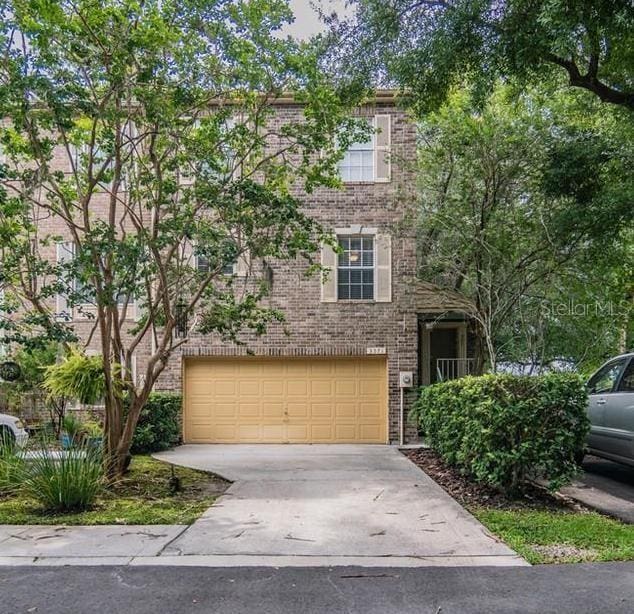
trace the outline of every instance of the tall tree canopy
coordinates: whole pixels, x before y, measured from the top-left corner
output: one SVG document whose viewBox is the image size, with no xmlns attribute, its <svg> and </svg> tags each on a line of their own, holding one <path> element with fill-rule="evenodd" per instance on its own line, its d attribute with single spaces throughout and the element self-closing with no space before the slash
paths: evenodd
<svg viewBox="0 0 634 614">
<path fill-rule="evenodd" d="M 260 333 L 281 314 L 262 305 L 269 281 L 261 259 L 305 257 L 308 264 L 325 234 L 303 211 L 291 187 L 300 182 L 304 190 L 336 185 L 336 141 L 345 146 L 348 123 L 345 102 L 324 82 L 310 47 L 279 37 L 276 31 L 293 17 L 285 0 L 51 0 L 44 2 L 0 0 L 0 141 L 4 155 L 0 167 L 0 232 L 2 257 L 1 284 L 34 330 L 72 331 L 64 319 L 74 312 L 89 324 L 83 342 L 94 339 L 102 351 L 105 378 L 106 448 L 111 473 L 121 472 L 140 413 L 156 380 L 193 329 L 235 339 L 244 328 Z M 283 123 L 274 120 L 276 100 L 292 90 L 304 113 Z M 239 279 L 227 272 L 236 262 L 250 274 Z M 134 355 L 139 352 L 147 358 L 139 363 L 139 377 L 133 378 Z"/>
<path fill-rule="evenodd" d="M 363 79 L 372 74 L 378 81 L 394 81 L 412 91 L 414 106 L 422 112 L 435 108 L 445 99 L 451 87 L 466 76 L 480 85 L 482 91 L 488 91 L 499 76 L 514 77 L 525 83 L 534 79 L 547 80 L 553 73 L 566 75 L 570 85 L 593 93 L 602 101 L 634 109 L 634 9 L 631 0 L 354 0 L 355 16 L 349 22 L 339 23 L 331 19 L 337 43 L 335 62 L 342 71 L 360 73 Z"/>
<path fill-rule="evenodd" d="M 534 89 L 517 98 L 507 86 L 497 86 L 481 106 L 468 88 L 453 88 L 447 102 L 421 122 L 419 160 L 419 242 L 420 276 L 465 295 L 474 305 L 473 315 L 482 345 L 478 358 L 494 367 L 499 360 L 544 365 L 563 360 L 579 366 L 593 365 L 633 340 L 634 292 L 632 234 L 634 190 L 632 125 L 621 123 L 623 109 L 601 114 L 588 110 L 587 101 L 576 101 L 567 93 L 554 94 Z"/>
</svg>

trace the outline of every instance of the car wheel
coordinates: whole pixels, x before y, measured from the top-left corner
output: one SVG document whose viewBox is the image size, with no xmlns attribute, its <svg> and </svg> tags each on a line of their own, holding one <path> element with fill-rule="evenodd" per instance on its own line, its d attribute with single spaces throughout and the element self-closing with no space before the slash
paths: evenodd
<svg viewBox="0 0 634 614">
<path fill-rule="evenodd" d="M 0 449 L 4 449 L 13 450 L 15 446 L 15 435 L 11 429 L 3 425 L 0 429 Z"/>
</svg>

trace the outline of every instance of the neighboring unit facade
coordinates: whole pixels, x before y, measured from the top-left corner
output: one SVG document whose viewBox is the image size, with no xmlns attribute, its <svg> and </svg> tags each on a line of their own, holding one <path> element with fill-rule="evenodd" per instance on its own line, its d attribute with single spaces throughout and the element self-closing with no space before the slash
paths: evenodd
<svg viewBox="0 0 634 614">
<path fill-rule="evenodd" d="M 271 292 L 266 304 L 284 311 L 286 322 L 270 326 L 264 337 L 244 336 L 244 346 L 228 343 L 217 337 L 193 333 L 171 361 L 154 388 L 183 392 L 183 440 L 188 443 L 380 443 L 417 441 L 417 429 L 406 420 L 418 386 L 445 377 L 461 376 L 469 370 L 466 305 L 460 298 L 416 280 L 416 242 L 414 210 L 415 189 L 416 127 L 389 92 L 378 92 L 374 101 L 357 110 L 376 126 L 377 133 L 368 144 L 355 144 L 339 165 L 344 189 L 316 189 L 311 195 L 296 191 L 307 213 L 338 237 L 340 253 L 324 245 L 320 262 L 331 271 L 326 277 L 304 275 L 308 264 L 302 261 L 237 263 L 236 276 L 247 275 L 249 268 L 266 267 Z M 275 119 L 281 123 L 302 113 L 301 105 L 291 102 L 279 102 Z M 72 323 L 80 336 L 87 334 L 90 324 L 76 317 Z M 64 258 L 68 245 L 60 244 L 54 257 Z M 141 348 L 135 357 L 140 369 L 145 357 Z"/>
</svg>

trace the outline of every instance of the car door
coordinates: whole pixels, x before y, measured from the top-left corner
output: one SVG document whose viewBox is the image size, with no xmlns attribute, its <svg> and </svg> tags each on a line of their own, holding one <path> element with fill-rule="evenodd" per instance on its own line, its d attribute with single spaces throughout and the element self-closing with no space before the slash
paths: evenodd
<svg viewBox="0 0 634 614">
<path fill-rule="evenodd" d="M 606 431 L 606 435 L 610 438 L 613 453 L 622 457 L 634 460 L 634 358 L 631 358 L 625 367 L 616 385 L 615 391 L 608 396 L 605 406 L 604 426 Z"/>
<path fill-rule="evenodd" d="M 593 375 L 587 384 L 589 396 L 588 407 L 588 415 L 591 425 L 588 437 L 588 447 L 603 451 L 611 454 L 612 440 L 606 426 L 606 407 L 627 361 L 627 358 L 619 358 L 608 362 Z"/>
</svg>

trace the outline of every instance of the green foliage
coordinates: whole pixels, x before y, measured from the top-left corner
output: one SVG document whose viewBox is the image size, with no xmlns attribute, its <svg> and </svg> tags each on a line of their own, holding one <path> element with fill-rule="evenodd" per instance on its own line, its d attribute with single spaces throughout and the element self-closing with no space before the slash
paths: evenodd
<svg viewBox="0 0 634 614">
<path fill-rule="evenodd" d="M 13 494 L 17 489 L 20 483 L 20 469 L 22 461 L 18 450 L 13 446 L 4 445 L 0 440 L 0 497 Z"/>
<path fill-rule="evenodd" d="M 180 418 L 182 403 L 182 395 L 156 392 L 151 394 L 140 415 L 134 435 L 131 449 L 132 453 L 150 453 L 167 449 L 177 444 L 180 438 Z"/>
<path fill-rule="evenodd" d="M 115 482 L 107 484 L 89 509 L 82 512 L 75 511 L 56 513 L 42 510 L 41 505 L 18 489 L 10 497 L 0 498 L 0 524 L 59 525 L 134 525 L 157 524 L 190 524 L 200 517 L 213 503 L 216 497 L 223 489 L 223 484 L 214 476 L 208 473 L 181 467 L 174 468 L 168 464 L 149 457 L 134 456 L 128 472 Z M 180 479 L 182 490 L 175 495 L 169 486 L 173 470 Z"/>
<path fill-rule="evenodd" d="M 77 439 L 78 436 L 82 429 L 82 424 L 80 420 L 76 417 L 72 415 L 68 414 L 63 418 L 62 425 L 63 431 L 73 440 Z"/>
<path fill-rule="evenodd" d="M 333 47 L 334 64 L 340 72 L 351 73 L 362 80 L 371 76 L 384 79 L 385 72 L 408 91 L 408 97 L 417 111 L 424 113 L 441 105 L 452 87 L 466 77 L 475 82 L 483 98 L 499 77 L 524 84 L 556 77 L 572 86 L 587 90 L 602 101 L 634 109 L 634 14 L 629 0 L 596 0 L 589 2 L 562 0 L 507 0 L 502 3 L 491 0 L 460 0 L 449 2 L 418 2 L 411 0 L 357 0 L 354 20 L 336 27 L 338 36 Z"/>
<path fill-rule="evenodd" d="M 472 304 L 482 336 L 487 339 L 490 363 L 511 362 L 542 367 L 561 360 L 576 365 L 594 364 L 619 351 L 624 332 L 634 341 L 631 272 L 634 266 L 632 223 L 634 191 L 632 129 L 621 110 L 600 108 L 599 103 L 588 104 L 569 92 L 556 94 L 545 88 L 533 89 L 518 98 L 509 86 L 499 85 L 479 105 L 471 88 L 452 89 L 446 104 L 421 121 L 418 176 L 421 197 L 418 209 L 420 277 L 460 294 Z M 566 307 L 572 302 L 581 306 L 576 313 Z"/>
<path fill-rule="evenodd" d="M 103 437 L 103 427 L 98 422 L 94 421 L 86 421 L 81 427 L 81 432 L 89 438 L 97 439 Z"/>
<path fill-rule="evenodd" d="M 34 455 L 27 459 L 22 457 L 16 468 L 19 492 L 39 502 L 45 511 L 58 512 L 83 511 L 89 508 L 103 488 L 103 467 L 101 454 L 90 446 L 75 446 L 58 454 L 45 448 L 36 451 Z M 4 461 L 0 460 L 0 467 L 4 466 Z"/>
<path fill-rule="evenodd" d="M 589 424 L 586 415 L 587 395 L 583 381 L 578 375 L 555 373 L 536 377 L 503 375 L 486 375 L 478 377 L 467 377 L 423 388 L 411 414 L 423 431 L 430 445 L 447 463 L 454 465 L 477 481 L 510 492 L 521 490 L 528 479 L 542 478 L 549 481 L 551 487 L 556 488 L 570 480 L 576 472 L 575 454 L 584 447 Z"/>
<path fill-rule="evenodd" d="M 105 381 L 103 369 L 103 359 L 99 356 L 87 356 L 74 348 L 63 361 L 57 364 L 47 367 L 45 372 L 44 387 L 50 395 L 57 397 L 64 397 L 78 400 L 81 403 L 91 405 L 97 404 L 105 395 Z"/>
<path fill-rule="evenodd" d="M 1 276 L 35 328 L 55 325 L 73 331 L 67 321 L 80 315 L 94 322 L 104 361 L 106 425 L 113 428 L 106 440 L 108 457 L 121 456 L 119 418 L 128 406 L 127 420 L 135 422 L 140 404 L 197 322 L 209 333 L 234 340 L 238 333 L 262 333 L 268 324 L 279 320 L 280 312 L 264 300 L 270 288 L 265 261 L 299 261 L 307 273 L 320 268 L 313 258 L 329 233 L 304 210 L 303 195 L 323 186 L 338 187 L 337 164 L 354 123 L 349 118 L 351 95 L 335 88 L 320 69 L 317 50 L 279 34 L 293 16 L 286 0 L 251 0 L 247 1 L 95 0 L 28 2 L 9 0 L 0 3 L 0 140 L 5 158 L 0 171 L 0 226 Z M 51 372 L 51 390 L 67 391 L 86 402 L 104 395 L 96 360 L 83 360 L 94 382 L 78 382 L 70 364 Z M 134 351 L 138 348 L 154 348 L 145 377 L 132 381 Z M 236 261 L 250 263 L 248 279 L 222 273 Z M 58 235 L 37 226 L 33 211 L 56 222 Z M 277 114 L 279 100 L 294 98 L 293 114 Z M 73 240 L 74 248 L 60 247 L 60 260 L 50 258 L 57 243 Z"/>
</svg>

